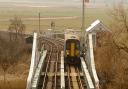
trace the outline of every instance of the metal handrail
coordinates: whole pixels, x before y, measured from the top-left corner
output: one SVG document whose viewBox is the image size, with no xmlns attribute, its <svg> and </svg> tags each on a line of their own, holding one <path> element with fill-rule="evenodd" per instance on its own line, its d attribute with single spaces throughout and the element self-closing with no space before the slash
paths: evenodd
<svg viewBox="0 0 128 89">
<path fill-rule="evenodd" d="M 31 88 L 32 80 L 32 79 L 34 75 L 35 70 L 37 63 L 36 59 L 37 57 L 36 58 L 37 52 L 36 54 L 37 48 L 37 33 L 34 33 L 33 42 L 32 52 L 31 61 L 29 73 L 27 80 L 27 84 L 26 89 L 30 89 Z"/>
<path fill-rule="evenodd" d="M 91 77 L 92 75 L 93 82 L 95 86 L 96 89 L 99 89 L 99 81 L 96 71 L 94 59 L 94 55 L 93 51 L 94 53 L 93 48 L 93 43 L 92 34 L 90 34 L 92 33 L 88 34 L 89 42 L 89 48 L 88 52 L 89 50 L 88 55 L 88 66 L 90 71 Z"/>
</svg>

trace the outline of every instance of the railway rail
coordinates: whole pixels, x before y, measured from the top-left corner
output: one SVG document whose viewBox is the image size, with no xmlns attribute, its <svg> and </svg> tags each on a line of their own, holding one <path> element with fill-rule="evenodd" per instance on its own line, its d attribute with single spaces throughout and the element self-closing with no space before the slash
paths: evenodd
<svg viewBox="0 0 128 89">
<path fill-rule="evenodd" d="M 60 66 L 60 59 L 59 61 L 60 57 L 60 51 L 61 51 L 63 47 L 62 44 L 59 43 L 61 42 L 49 40 L 48 38 L 46 39 L 47 38 L 42 39 L 45 40 L 44 45 L 45 43 L 44 47 L 46 47 L 44 48 L 48 50 L 48 54 L 46 58 L 45 63 L 46 65 L 43 66 L 43 71 L 42 69 L 43 73 L 44 73 L 42 78 L 40 79 L 43 79 L 42 84 L 43 85 L 40 85 L 39 89 L 60 89 L 60 85 L 58 85 L 58 83 L 60 80 L 60 78 L 58 78 L 57 74 L 59 71 L 59 67 L 57 66 Z"/>
<path fill-rule="evenodd" d="M 67 68 L 67 77 L 68 85 L 68 89 L 86 89 L 84 85 L 82 85 L 86 83 L 82 83 L 85 81 L 82 81 L 81 70 L 80 72 L 80 67 L 72 65 L 68 65 Z"/>
</svg>

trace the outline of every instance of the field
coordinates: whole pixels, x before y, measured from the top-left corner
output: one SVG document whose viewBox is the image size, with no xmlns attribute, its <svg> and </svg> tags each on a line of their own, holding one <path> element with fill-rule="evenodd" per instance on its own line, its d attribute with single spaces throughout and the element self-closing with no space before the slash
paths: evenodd
<svg viewBox="0 0 128 89">
<path fill-rule="evenodd" d="M 56 26 L 56 29 L 60 29 L 58 30 L 70 28 L 76 29 L 80 29 L 81 27 L 81 6 L 48 6 L 44 4 L 39 5 L 39 7 L 35 4 L 29 5 L 31 4 L 24 5 L 23 3 L 21 4 L 9 4 L 0 7 L 0 29 L 3 30 L 7 30 L 8 28 L 9 23 L 11 23 L 8 21 L 16 16 L 20 17 L 25 25 L 26 25 L 26 30 L 27 32 L 35 30 L 39 29 L 38 28 L 38 14 L 40 11 L 41 17 L 41 28 L 42 30 L 50 28 L 50 25 L 51 21 L 54 21 Z M 102 21 L 106 24 L 109 25 L 108 22 L 109 19 L 107 11 L 108 13 L 108 10 L 107 9 L 99 8 L 96 9 L 92 8 L 86 8 L 85 13 L 85 25 L 86 27 L 90 25 L 91 23 L 97 19 L 98 19 Z"/>
</svg>

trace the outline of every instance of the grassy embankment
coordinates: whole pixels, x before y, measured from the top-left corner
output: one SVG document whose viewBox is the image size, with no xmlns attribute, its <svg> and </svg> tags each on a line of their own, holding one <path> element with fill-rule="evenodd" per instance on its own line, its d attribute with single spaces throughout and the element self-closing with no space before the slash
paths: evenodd
<svg viewBox="0 0 128 89">
<path fill-rule="evenodd" d="M 0 89 L 25 89 L 27 80 L 27 78 L 29 70 L 31 56 L 31 52 L 29 51 L 30 45 L 26 45 L 28 44 L 24 43 L 24 42 L 23 38 L 22 40 L 17 40 L 19 41 L 14 40 L 10 41 L 9 38 L 9 34 L 6 32 L 0 32 Z"/>
<path fill-rule="evenodd" d="M 21 7 L 23 6 L 19 7 L 12 6 L 8 7 L 1 7 L 0 10 L 0 14 L 1 12 L 0 17 L 1 21 L 0 22 L 1 26 L 0 24 L 0 29 L 4 30 L 7 29 L 8 29 L 9 21 L 9 20 L 15 16 L 18 16 L 22 18 L 24 23 L 25 25 L 26 23 L 27 30 L 25 31 L 30 31 L 37 30 L 38 28 L 38 12 L 42 13 L 41 14 L 41 16 L 42 18 L 53 17 L 72 17 L 76 16 L 76 18 L 68 19 L 42 19 L 41 21 L 41 29 L 46 29 L 50 28 L 50 25 L 51 21 L 54 21 L 56 25 L 56 29 L 60 29 L 58 30 L 69 28 L 80 29 L 81 27 L 81 8 L 75 7 L 46 7 L 42 8 L 36 7 Z M 87 8 L 85 12 L 86 14 L 86 19 L 85 17 L 86 24 L 86 28 L 90 24 L 97 19 L 98 19 L 102 20 L 105 24 L 109 24 L 108 21 L 107 10 L 101 9 Z M 29 18 L 33 18 L 34 19 L 29 19 Z"/>
</svg>

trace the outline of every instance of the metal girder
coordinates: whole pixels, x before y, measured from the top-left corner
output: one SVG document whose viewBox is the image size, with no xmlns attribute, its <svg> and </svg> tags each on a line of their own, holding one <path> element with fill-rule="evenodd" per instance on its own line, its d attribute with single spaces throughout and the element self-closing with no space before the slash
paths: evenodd
<svg viewBox="0 0 128 89">
<path fill-rule="evenodd" d="M 64 68 L 64 54 L 62 50 L 61 53 L 61 89 L 65 89 L 65 81 Z"/>
<path fill-rule="evenodd" d="M 85 62 L 83 58 L 81 58 L 81 63 L 82 69 L 84 73 L 85 77 L 84 77 L 86 82 L 87 88 L 88 89 L 95 89 L 93 83 L 92 78 L 91 80 L 91 76 L 88 70 Z"/>
<path fill-rule="evenodd" d="M 47 51 L 46 50 L 44 51 L 43 52 L 40 59 L 39 64 L 38 64 L 36 69 L 35 70 L 35 75 L 34 75 L 31 88 L 34 89 L 38 89 L 39 78 L 40 78 L 42 66 L 43 66 L 45 58 L 46 58 Z"/>
</svg>

